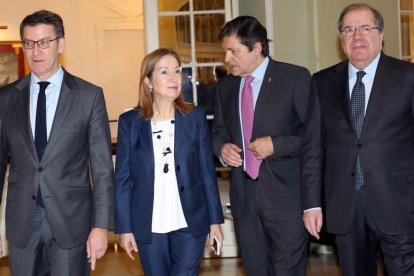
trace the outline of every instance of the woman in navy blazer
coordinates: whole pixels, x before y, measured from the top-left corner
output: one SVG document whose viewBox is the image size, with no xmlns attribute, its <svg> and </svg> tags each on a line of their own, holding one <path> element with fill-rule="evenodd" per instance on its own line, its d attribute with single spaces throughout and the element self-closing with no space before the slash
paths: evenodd
<svg viewBox="0 0 414 276">
<path fill-rule="evenodd" d="M 215 238 L 222 244 L 223 237 L 219 224 L 224 222 L 219 196 L 213 159 L 212 144 L 204 111 L 184 102 L 181 92 L 182 75 L 180 58 L 173 50 L 161 48 L 145 56 L 141 66 L 140 89 L 138 108 L 122 114 L 119 119 L 116 164 L 116 232 L 120 234 L 120 244 L 133 260 L 132 251 L 138 251 L 145 275 L 197 275 L 204 249 L 206 238 L 209 233 L 209 244 L 211 249 Z"/>
</svg>

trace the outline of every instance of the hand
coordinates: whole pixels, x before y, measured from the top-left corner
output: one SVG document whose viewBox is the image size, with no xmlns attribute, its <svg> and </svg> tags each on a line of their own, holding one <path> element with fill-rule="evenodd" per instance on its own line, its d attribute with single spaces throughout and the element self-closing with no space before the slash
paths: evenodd
<svg viewBox="0 0 414 276">
<path fill-rule="evenodd" d="M 230 143 L 227 143 L 223 145 L 220 153 L 222 158 L 225 163 L 229 165 L 234 167 L 238 167 L 241 166 L 243 161 L 240 154 L 242 150 L 234 144 Z"/>
<path fill-rule="evenodd" d="M 91 265 L 91 269 L 94 270 L 96 264 L 96 260 L 99 259 L 104 256 L 105 253 L 108 245 L 107 236 L 107 231 L 106 229 L 98 228 L 93 228 L 90 233 L 87 242 L 87 255 L 88 261 Z"/>
<path fill-rule="evenodd" d="M 209 242 L 209 246 L 210 250 L 214 250 L 213 243 L 214 245 L 214 237 L 216 237 L 220 244 L 220 252 L 223 245 L 223 235 L 219 224 L 212 224 L 211 226 L 210 224 Z"/>
<path fill-rule="evenodd" d="M 128 256 L 133 260 L 134 260 L 134 257 L 131 252 L 132 250 L 136 252 L 138 252 L 138 250 L 136 242 L 133 234 L 131 233 L 120 234 L 120 243 L 121 247 L 125 250 Z"/>
<path fill-rule="evenodd" d="M 323 222 L 323 218 L 322 211 L 320 210 L 310 210 L 305 212 L 304 211 L 303 218 L 304 224 L 309 233 L 313 236 L 318 240 L 320 239 L 320 235 L 319 234 L 321 230 Z"/>
<path fill-rule="evenodd" d="M 262 137 L 258 138 L 253 142 L 248 145 L 249 151 L 250 149 L 258 160 L 262 160 L 266 158 L 274 153 L 273 143 L 271 137 L 269 136 L 264 136 L 266 137 Z"/>
</svg>

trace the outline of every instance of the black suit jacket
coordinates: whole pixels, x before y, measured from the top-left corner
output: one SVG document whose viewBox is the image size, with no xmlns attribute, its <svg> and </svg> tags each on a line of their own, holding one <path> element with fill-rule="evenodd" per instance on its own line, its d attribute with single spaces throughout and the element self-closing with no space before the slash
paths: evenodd
<svg viewBox="0 0 414 276">
<path fill-rule="evenodd" d="M 310 86 L 310 73 L 304 68 L 279 62 L 270 59 L 264 77 L 255 109 L 252 137 L 252 141 L 259 137 L 271 136 L 275 153 L 262 161 L 259 172 L 259 181 L 263 183 L 264 190 L 260 193 L 261 201 L 272 210 L 294 210 L 300 209 L 300 186 L 299 159 L 303 127 Z M 219 157 L 222 146 L 226 143 L 233 143 L 243 150 L 242 131 L 240 123 L 239 96 L 241 78 L 230 75 L 220 81 L 216 87 L 215 114 L 213 126 L 214 138 L 214 151 Z M 236 168 L 232 167 L 230 177 L 230 196 L 232 215 L 237 218 L 243 216 L 245 208 L 245 188 L 243 184 L 242 174 L 243 166 Z"/>
<path fill-rule="evenodd" d="M 30 125 L 29 108 L 30 75 L 0 89 L 0 192 L 3 187 L 3 180 L 8 158 L 10 154 L 10 170 L 9 174 L 6 213 L 6 231 L 9 242 L 15 246 L 25 247 L 32 233 L 35 213 L 37 192 L 40 185 L 47 218 L 59 247 L 68 248 L 85 243 L 92 227 L 114 229 L 114 181 L 109 128 L 108 119 L 102 89 L 65 72 L 55 115 L 50 135 L 42 160 L 38 160 Z"/>
<path fill-rule="evenodd" d="M 323 183 L 325 199 L 326 225 L 328 231 L 337 234 L 347 233 L 354 217 L 355 207 L 354 175 L 356 158 L 359 152 L 361 165 L 363 171 L 367 204 L 377 225 L 382 232 L 390 235 L 413 232 L 414 218 L 414 64 L 401 61 L 381 54 L 367 108 L 362 132 L 359 141 L 356 136 L 351 123 L 348 81 L 348 61 L 343 62 L 315 74 L 312 79 L 312 89 L 305 128 L 302 159 L 303 173 L 303 209 L 321 206 L 321 188 Z"/>
</svg>

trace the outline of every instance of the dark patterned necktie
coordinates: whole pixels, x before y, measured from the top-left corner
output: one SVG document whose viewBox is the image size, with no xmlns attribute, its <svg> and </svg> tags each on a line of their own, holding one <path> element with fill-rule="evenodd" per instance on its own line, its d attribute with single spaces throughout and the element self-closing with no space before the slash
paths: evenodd
<svg viewBox="0 0 414 276">
<path fill-rule="evenodd" d="M 45 93 L 46 89 L 50 82 L 43 81 L 38 83 L 40 87 L 39 89 L 39 93 L 37 101 L 36 115 L 35 130 L 35 145 L 39 162 L 41 161 L 43 154 L 47 144 L 47 135 L 46 112 L 46 97 Z M 43 203 L 41 193 L 40 187 L 39 185 L 38 193 L 36 201 L 38 205 L 43 207 Z"/>
<path fill-rule="evenodd" d="M 362 79 L 366 73 L 363 71 L 357 71 L 357 80 L 352 90 L 351 99 L 351 113 L 352 123 L 356 134 L 359 140 L 362 130 L 364 121 L 365 111 L 365 87 Z M 358 153 L 355 168 L 355 188 L 358 192 L 364 184 L 364 180 L 360 162 L 360 157 Z"/>
</svg>

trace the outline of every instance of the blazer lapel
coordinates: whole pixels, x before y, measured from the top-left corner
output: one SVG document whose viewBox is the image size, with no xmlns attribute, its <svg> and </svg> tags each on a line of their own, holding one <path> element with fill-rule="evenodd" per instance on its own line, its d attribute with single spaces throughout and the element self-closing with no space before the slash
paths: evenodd
<svg viewBox="0 0 414 276">
<path fill-rule="evenodd" d="M 138 121 L 138 119 L 135 121 L 137 125 L 136 128 L 138 131 L 139 138 L 142 142 L 142 148 L 144 149 L 145 153 L 148 157 L 148 161 L 154 171 L 154 156 L 153 147 L 152 136 L 151 121 L 149 120 L 139 119 Z"/>
<path fill-rule="evenodd" d="M 34 143 L 33 137 L 33 133 L 31 128 L 29 110 L 30 80 L 30 74 L 20 81 L 16 86 L 17 91 L 18 90 L 14 106 L 15 117 L 17 122 L 17 124 L 21 131 L 30 153 L 32 154 L 35 160 L 37 160 L 37 155 Z"/>
<path fill-rule="evenodd" d="M 185 141 L 185 136 L 187 132 L 185 131 L 186 125 L 186 117 L 179 112 L 180 111 L 176 111 L 175 114 L 175 123 L 174 136 L 175 134 L 174 143 L 174 157 L 177 161 L 179 154 L 178 150 L 185 147 L 186 146 L 181 144 Z"/>
</svg>

